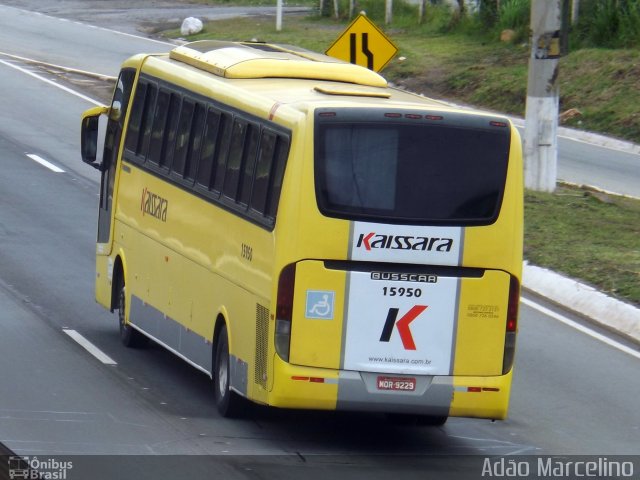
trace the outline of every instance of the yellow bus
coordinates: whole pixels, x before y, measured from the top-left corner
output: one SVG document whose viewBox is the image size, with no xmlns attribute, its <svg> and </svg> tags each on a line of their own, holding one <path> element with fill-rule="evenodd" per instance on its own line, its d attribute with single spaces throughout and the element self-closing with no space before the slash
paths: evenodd
<svg viewBox="0 0 640 480">
<path fill-rule="evenodd" d="M 88 110 L 82 117 L 82 159 L 102 171 L 98 220 L 96 298 L 101 305 L 118 312 L 121 340 L 131 348 L 151 339 L 213 378 L 215 402 L 222 416 L 238 415 L 244 398 L 260 404 L 286 408 L 385 412 L 424 423 L 441 424 L 450 416 L 506 418 L 513 366 L 522 262 L 523 194 L 520 137 L 508 119 L 497 115 L 464 110 L 390 87 L 382 76 L 367 69 L 295 47 L 256 43 L 201 41 L 177 47 L 166 54 L 138 55 L 124 61 L 111 105 Z M 100 115 L 107 116 L 105 140 L 98 136 Z"/>
</svg>

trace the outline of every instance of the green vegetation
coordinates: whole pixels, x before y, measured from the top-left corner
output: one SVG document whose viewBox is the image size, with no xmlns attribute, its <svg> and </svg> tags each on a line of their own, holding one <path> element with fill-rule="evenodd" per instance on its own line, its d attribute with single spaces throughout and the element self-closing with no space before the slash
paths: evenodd
<svg viewBox="0 0 640 480">
<path fill-rule="evenodd" d="M 562 272 L 574 278 L 579 278 L 608 293 L 640 306 L 640 201 L 580 189 L 560 186 L 554 194 L 548 194 L 528 191 L 525 196 L 525 257 L 534 264 Z"/>
<path fill-rule="evenodd" d="M 587 47 L 628 48 L 638 48 L 640 44 L 640 4 L 635 0 L 605 0 L 593 1 L 584 2 L 581 9 L 580 20 L 573 34 L 576 46 Z"/>
<path fill-rule="evenodd" d="M 501 0 L 499 9 L 488 9 L 481 15 L 460 16 L 441 6 L 429 6 L 424 23 L 418 24 L 417 11 L 395 0 L 393 24 L 383 29 L 401 51 L 382 73 L 397 85 L 430 96 L 518 115 L 524 115 L 529 47 L 523 43 L 527 37 L 529 0 Z M 525 200 L 525 257 L 532 262 L 583 280 L 627 301 L 640 305 L 640 201 L 604 196 L 596 193 L 562 187 L 555 194 L 527 193 Z M 573 48 L 561 61 L 560 72 L 561 110 L 576 109 L 582 113 L 569 121 L 567 125 L 605 133 L 640 143 L 640 44 L 634 34 L 640 33 L 640 22 L 630 29 L 638 10 L 631 0 L 582 0 L 581 22 L 573 31 L 570 43 Z M 348 25 L 349 19 L 336 20 L 327 14 L 320 16 L 317 11 L 309 16 L 286 15 L 281 32 L 276 32 L 274 17 L 247 17 L 208 24 L 203 32 L 188 39 L 256 40 L 297 45 L 316 51 L 325 51 Z M 384 25 L 383 0 L 359 0 L 357 11 L 364 10 L 380 27 Z M 601 25 L 603 15 L 618 15 L 608 34 L 601 34 L 589 24 Z M 499 42 L 500 32 L 506 28 L 515 30 L 515 41 L 508 43 Z M 617 34 L 621 49 L 601 48 L 615 46 L 608 43 Z M 349 3 L 342 0 L 341 11 L 345 18 Z M 625 6 L 614 14 L 607 6 Z M 256 4 L 260 2 L 247 0 L 243 4 Z M 492 0 L 484 0 L 482 4 L 491 5 Z M 174 30 L 169 36 L 180 36 Z"/>
</svg>

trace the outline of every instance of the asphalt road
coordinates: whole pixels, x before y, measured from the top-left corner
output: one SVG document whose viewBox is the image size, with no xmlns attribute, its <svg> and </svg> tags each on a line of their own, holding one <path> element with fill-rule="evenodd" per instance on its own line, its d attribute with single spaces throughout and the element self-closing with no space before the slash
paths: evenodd
<svg viewBox="0 0 640 480">
<path fill-rule="evenodd" d="M 213 478 L 327 478 L 420 478 L 461 470 L 478 478 L 477 465 L 464 467 L 465 458 L 453 459 L 448 455 L 471 454 L 470 461 L 492 455 L 545 454 L 565 455 L 578 454 L 607 455 L 640 454 L 639 358 L 623 353 L 523 305 L 510 417 L 502 422 L 452 418 L 443 428 L 399 427 L 376 415 L 277 411 L 251 407 L 245 420 L 220 419 L 213 406 L 210 379 L 161 349 L 127 350 L 119 344 L 116 318 L 93 303 L 96 208 L 98 188 L 98 173 L 80 162 L 78 150 L 79 116 L 91 103 L 0 62 L 0 83 L 4 92 L 21 92 L 0 97 L 0 323 L 0 442 L 22 455 L 132 454 L 144 456 L 119 458 L 75 457 L 77 473 L 86 467 L 94 478 L 184 478 L 188 471 L 198 479 L 205 472 Z M 38 51 L 38 39 L 31 36 L 42 28 L 52 33 L 41 49 L 59 57 L 57 63 L 80 59 L 53 46 L 57 28 L 86 38 L 84 62 L 100 57 L 104 67 L 125 52 L 142 51 L 156 44 L 78 25 L 20 13 L 20 38 L 3 37 L 16 21 L 11 9 L 0 6 L 0 44 L 23 56 L 19 45 L 28 45 L 31 52 Z M 112 366 L 101 362 L 72 340 L 66 330 L 76 330 L 117 363 Z M 35 153 L 65 171 L 57 173 L 25 156 Z M 194 457 L 152 457 L 148 454 L 198 455 Z M 114 473 L 115 463 L 126 470 Z M 34 29 L 27 24 L 45 22 Z"/>
<path fill-rule="evenodd" d="M 558 140 L 559 147 L 558 174 L 559 179 L 582 185 L 593 185 L 608 191 L 621 194 L 640 198 L 640 154 L 618 149 L 591 144 L 561 136 Z"/>
</svg>

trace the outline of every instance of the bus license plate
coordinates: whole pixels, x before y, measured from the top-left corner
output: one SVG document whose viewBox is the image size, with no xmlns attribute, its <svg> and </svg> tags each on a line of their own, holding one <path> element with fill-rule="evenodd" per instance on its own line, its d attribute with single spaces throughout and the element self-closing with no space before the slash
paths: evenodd
<svg viewBox="0 0 640 480">
<path fill-rule="evenodd" d="M 393 391 L 415 391 L 416 385 L 416 378 L 407 378 L 391 377 L 379 376 L 377 379 L 377 386 L 378 390 Z"/>
</svg>

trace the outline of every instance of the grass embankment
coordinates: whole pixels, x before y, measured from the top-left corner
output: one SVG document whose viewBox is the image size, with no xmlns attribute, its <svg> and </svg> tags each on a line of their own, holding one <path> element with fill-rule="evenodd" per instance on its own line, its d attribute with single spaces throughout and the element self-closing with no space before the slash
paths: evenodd
<svg viewBox="0 0 640 480">
<path fill-rule="evenodd" d="M 606 292 L 640 306 L 640 201 L 603 196 L 561 186 L 555 194 L 527 193 L 525 199 L 525 258 L 534 263 L 585 281 Z M 523 114 L 526 89 L 528 46 L 485 43 L 464 35 L 440 35 L 429 31 L 429 27 L 411 25 L 390 27 L 386 32 L 401 49 L 383 73 L 391 81 L 413 91 L 514 114 Z M 580 126 L 640 142 L 640 52 L 621 50 L 579 50 L 562 59 L 561 74 L 562 109 L 578 108 L 583 114 L 571 121 Z M 274 17 L 240 18 L 209 23 L 203 32 L 188 39 L 255 40 L 298 45 L 319 52 L 325 51 L 345 28 L 348 22 L 291 15 L 285 17 L 283 30 L 276 33 Z M 178 30 L 167 34 L 178 38 Z"/>
<path fill-rule="evenodd" d="M 578 278 L 597 287 L 601 290 L 640 306 L 640 201 L 580 189 L 560 186 L 553 195 L 527 191 L 525 197 L 525 257 L 533 264 L 561 271 L 574 278 Z"/>
</svg>

